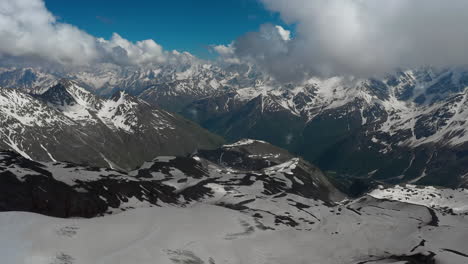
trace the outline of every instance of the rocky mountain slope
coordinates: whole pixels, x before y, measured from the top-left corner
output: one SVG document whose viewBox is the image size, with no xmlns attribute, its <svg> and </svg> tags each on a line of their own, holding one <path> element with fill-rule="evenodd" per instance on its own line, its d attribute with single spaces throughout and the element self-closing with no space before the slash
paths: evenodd
<svg viewBox="0 0 468 264">
<path fill-rule="evenodd" d="M 159 155 L 182 155 L 190 153 L 200 148 L 210 148 L 220 146 L 221 140 L 193 123 L 175 115 L 150 105 L 144 101 L 131 96 L 124 92 L 118 92 L 108 99 L 104 99 L 93 94 L 72 81 L 62 80 L 56 85 L 37 95 L 28 94 L 16 89 L 0 88 L 0 148 L 13 150 L 30 159 L 42 161 L 67 161 L 76 163 L 130 170 Z"/>
<path fill-rule="evenodd" d="M 205 127 L 233 141 L 246 137 L 266 140 L 300 155 L 327 171 L 341 175 L 370 180 L 384 181 L 389 183 L 404 182 L 455 187 L 467 185 L 466 147 L 468 127 L 466 122 L 468 73 L 464 71 L 454 69 L 437 72 L 429 68 L 415 71 L 400 72 L 382 80 L 372 79 L 368 80 L 349 78 L 313 79 L 302 85 L 273 87 L 263 85 L 241 89 L 210 98 L 198 100 L 183 110 L 183 115 L 199 123 Z"/>
<path fill-rule="evenodd" d="M 42 163 L 34 162 L 12 152 L 1 152 L 0 165 L 2 194 L 0 198 L 2 211 L 29 211 L 57 217 L 92 217 L 125 210 L 132 207 L 161 206 L 185 206 L 197 201 L 202 201 L 212 203 L 229 208 L 249 208 L 252 214 L 264 214 L 256 207 L 268 205 L 277 209 L 276 203 L 287 203 L 291 195 L 313 200 L 321 204 L 331 205 L 345 197 L 331 185 L 321 171 L 304 161 L 267 143 L 249 140 L 240 142 L 235 145 L 227 145 L 215 150 L 203 150 L 189 157 L 177 157 L 173 156 L 159 157 L 150 162 L 146 162 L 138 169 L 128 172 L 92 167 L 85 167 L 62 162 Z M 287 217 L 288 213 L 276 216 L 272 211 L 273 222 L 278 221 L 286 225 L 289 223 L 300 224 Z M 299 205 L 295 210 L 303 210 Z"/>
<path fill-rule="evenodd" d="M 412 186 L 389 188 L 380 187 L 366 196 L 349 201 L 330 184 L 319 169 L 281 149 L 260 141 L 244 140 L 215 150 L 202 151 L 189 157 L 160 157 L 129 173 L 106 169 L 83 167 L 68 163 L 40 163 L 31 161 L 11 152 L 1 152 L 0 157 L 0 211 L 20 210 L 62 217 L 99 217 L 88 219 L 61 219 L 19 212 L 0 212 L 0 254 L 7 263 L 116 263 L 210 263 L 330 263 L 337 264 L 380 263 L 466 263 L 468 249 L 464 242 L 468 221 L 466 207 L 459 206 L 468 199 L 467 190 L 437 190 Z"/>
<path fill-rule="evenodd" d="M 174 111 L 181 111 L 182 115 L 200 124 L 205 128 L 234 142 L 242 138 L 253 138 L 267 141 L 291 151 L 313 163 L 348 186 L 353 184 L 354 179 L 365 182 L 396 183 L 402 182 L 453 187 L 467 186 L 466 149 L 466 87 L 468 83 L 468 72 L 463 69 L 436 70 L 427 68 L 397 72 L 381 79 L 362 79 L 347 77 L 338 77 L 326 79 L 315 78 L 304 82 L 286 84 L 278 83 L 251 65 L 223 65 L 204 63 L 189 63 L 150 69 L 115 68 L 105 65 L 96 70 L 85 69 L 62 73 L 52 72 L 40 69 L 3 68 L 4 76 L 0 82 L 40 94 L 44 92 L 42 83 L 60 76 L 66 76 L 92 91 L 108 94 L 121 89 L 154 105 Z"/>
</svg>

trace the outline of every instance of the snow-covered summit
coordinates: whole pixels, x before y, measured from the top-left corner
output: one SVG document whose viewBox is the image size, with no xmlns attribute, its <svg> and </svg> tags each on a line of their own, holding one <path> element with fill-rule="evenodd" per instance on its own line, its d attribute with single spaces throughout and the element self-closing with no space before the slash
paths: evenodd
<svg viewBox="0 0 468 264">
<path fill-rule="evenodd" d="M 75 81 L 62 80 L 39 95 L 26 93 L 17 89 L 0 88 L 0 149 L 13 150 L 28 158 L 43 161 L 51 161 L 58 160 L 127 169 L 132 169 L 146 160 L 151 159 L 158 155 L 190 153 L 202 146 L 211 147 L 219 145 L 219 139 L 193 124 L 180 117 L 150 105 L 142 100 L 124 93 L 117 97 L 107 98 L 100 97 L 87 90 Z M 150 147 L 143 151 L 137 147 L 143 145 Z"/>
</svg>

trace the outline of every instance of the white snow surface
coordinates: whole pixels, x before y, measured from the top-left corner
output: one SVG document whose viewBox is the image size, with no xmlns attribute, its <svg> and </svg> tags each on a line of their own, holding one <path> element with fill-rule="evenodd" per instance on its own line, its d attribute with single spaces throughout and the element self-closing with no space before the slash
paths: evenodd
<svg viewBox="0 0 468 264">
<path fill-rule="evenodd" d="M 240 212 L 211 205 L 200 204 L 187 208 L 140 208 L 118 214 L 92 219 L 57 219 L 29 213 L 11 212 L 0 214 L 0 254 L 3 263 L 48 264 L 52 263 L 69 264 L 91 264 L 100 263 L 125 264 L 224 263 L 299 264 L 303 263 L 332 264 L 358 263 L 365 260 L 371 263 L 405 263 L 397 261 L 378 262 L 379 257 L 388 257 L 392 254 L 406 254 L 431 251 L 437 254 L 437 263 L 445 264 L 466 263 L 466 258 L 445 250 L 450 249 L 459 252 L 467 252 L 468 248 L 465 242 L 466 232 L 459 232 L 468 228 L 466 219 L 457 219 L 449 226 L 437 228 L 425 226 L 418 230 L 419 223 L 429 220 L 430 216 L 423 207 L 393 204 L 389 202 L 375 205 L 371 202 L 359 204 L 362 216 L 344 208 L 341 215 L 331 214 L 314 230 L 302 231 L 292 229 L 286 230 L 260 230 L 254 219 Z M 424 246 L 418 247 L 422 240 L 426 241 Z M 377 256 L 370 259 L 369 255 Z"/>
<path fill-rule="evenodd" d="M 381 186 L 377 189 L 371 192 L 369 195 L 379 199 L 387 199 L 399 201 L 426 206 L 443 210 L 451 209 L 455 213 L 461 214 L 468 213 L 468 189 L 454 189 L 438 188 L 430 186 L 419 186 L 407 184 L 403 186 L 399 185 L 391 188 L 385 188 Z"/>
<path fill-rule="evenodd" d="M 267 142 L 259 140 L 247 139 L 242 139 L 232 144 L 228 144 L 223 146 L 224 148 L 228 148 L 244 146 L 251 145 L 255 143 L 259 143 L 268 144 Z"/>
<path fill-rule="evenodd" d="M 0 212 L 0 249 L 1 263 L 16 264 L 170 264 L 256 263 L 263 264 L 310 264 L 405 263 L 391 258 L 396 256 L 434 253 L 438 264 L 461 264 L 467 261 L 468 246 L 465 242 L 468 232 L 468 216 L 465 212 L 468 199 L 468 193 L 464 190 L 452 190 L 411 186 L 376 190 L 368 196 L 331 205 L 319 200 L 291 193 L 294 183 L 302 187 L 308 178 L 294 173 L 294 168 L 301 165 L 299 159 L 292 159 L 284 163 L 255 172 L 248 173 L 207 163 L 207 177 L 192 177 L 175 168 L 166 173 L 156 172 L 141 180 L 158 182 L 176 188 L 176 193 L 198 184 L 209 190 L 200 192 L 202 197 L 189 201 L 180 200 L 178 204 L 152 204 L 134 197 L 123 197 L 124 204 L 117 208 L 111 208 L 108 215 L 91 219 L 58 219 L 29 213 L 15 212 Z M 133 177 L 137 172 L 124 175 L 111 170 L 94 170 L 58 163 L 45 164 L 44 169 L 51 172 L 54 178 L 72 186 L 78 181 L 95 181 L 109 176 L 125 181 L 139 180 Z M 19 178 L 36 173 L 13 165 L 0 164 Z M 170 163 L 175 157 L 161 157 L 154 160 L 163 163 Z M 272 185 L 284 191 L 274 194 L 268 192 Z M 140 169 L 147 169 L 152 166 L 148 162 Z M 315 180 L 312 185 L 324 185 Z M 207 162 L 200 158 L 195 158 L 199 162 Z M 448 208 L 455 212 L 450 214 Z"/>
</svg>

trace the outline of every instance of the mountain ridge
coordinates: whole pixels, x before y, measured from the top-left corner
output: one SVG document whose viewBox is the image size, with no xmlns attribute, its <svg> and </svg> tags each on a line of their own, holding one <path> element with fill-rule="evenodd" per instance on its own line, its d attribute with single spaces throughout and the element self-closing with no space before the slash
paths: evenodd
<svg viewBox="0 0 468 264">
<path fill-rule="evenodd" d="M 88 83 L 92 90 L 107 93 L 114 91 L 125 91 L 142 99 L 153 105 L 180 112 L 185 117 L 230 141 L 236 141 L 242 138 L 253 138 L 270 142 L 301 156 L 328 172 L 370 181 L 401 182 L 441 185 L 451 187 L 465 186 L 468 169 L 464 166 L 468 128 L 465 121 L 467 74 L 466 70 L 455 68 L 439 70 L 428 68 L 398 71 L 383 78 L 366 79 L 350 77 L 314 78 L 304 82 L 285 84 L 278 82 L 251 65 L 195 64 L 182 67 L 169 66 L 151 69 L 122 69 L 104 68 L 94 73 L 86 70 L 68 73 L 69 77 L 80 83 Z M 38 76 L 45 75 L 40 69 L 30 70 Z M 107 82 L 110 89 L 101 89 Z M 5 72 L 14 72 L 19 70 L 6 69 Z M 441 164 L 447 164 L 446 169 L 440 168 Z"/>
<path fill-rule="evenodd" d="M 64 160 L 82 164 L 87 164 L 113 167 L 128 170 L 132 169 L 147 160 L 162 154 L 188 154 L 201 147 L 209 148 L 218 146 L 222 140 L 179 116 L 151 106 L 146 102 L 128 95 L 122 92 L 118 98 L 104 99 L 93 94 L 72 81 L 62 81 L 39 95 L 29 95 L 18 90 L 1 88 L 0 92 L 1 96 L 0 112 L 2 116 L 1 139 L 0 145 L 5 149 L 12 149 L 31 159 L 46 161 Z"/>
</svg>

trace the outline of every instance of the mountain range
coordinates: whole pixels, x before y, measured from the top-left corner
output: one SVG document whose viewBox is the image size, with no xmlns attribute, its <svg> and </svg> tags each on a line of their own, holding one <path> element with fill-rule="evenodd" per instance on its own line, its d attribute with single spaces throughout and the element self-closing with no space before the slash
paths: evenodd
<svg viewBox="0 0 468 264">
<path fill-rule="evenodd" d="M 383 79 L 358 79 L 352 78 L 312 79 L 302 86 L 287 86 L 279 88 L 259 87 L 241 89 L 214 97 L 198 100 L 185 108 L 182 113 L 210 130 L 223 136 L 229 140 L 248 137 L 266 140 L 300 155 L 332 175 L 349 176 L 360 179 L 393 183 L 403 182 L 454 187 L 467 185 L 466 151 L 467 133 L 466 115 L 467 111 L 466 92 L 468 74 L 463 71 L 451 70 L 436 72 L 429 69 L 422 70 L 401 72 Z"/>
<path fill-rule="evenodd" d="M 315 164 L 340 183 L 346 182 L 343 191 L 357 181 L 367 184 L 404 182 L 452 187 L 462 187 L 467 185 L 466 148 L 466 88 L 468 84 L 468 73 L 462 69 L 437 70 L 430 68 L 402 71 L 377 79 L 363 79 L 348 77 L 316 78 L 296 83 L 280 83 L 252 65 L 226 65 L 194 63 L 181 66 L 168 66 L 152 69 L 128 69 L 105 67 L 96 71 L 86 70 L 62 73 L 38 68 L 2 68 L 0 78 L 0 84 L 6 87 L 14 87 L 31 94 L 41 95 L 59 78 L 66 77 L 83 87 L 106 98 L 119 91 L 123 91 L 154 106 L 180 114 L 230 141 L 251 138 L 267 141 L 284 148 Z"/>
<path fill-rule="evenodd" d="M 200 148 L 210 148 L 217 147 L 222 143 L 222 139 L 214 135 L 181 117 L 153 106 L 142 100 L 131 96 L 124 92 L 117 92 L 109 98 L 101 98 L 88 91 L 73 81 L 61 80 L 55 85 L 44 90 L 42 94 L 31 94 L 18 89 L 0 88 L 0 148 L 15 151 L 32 160 L 55 162 L 64 161 L 124 170 L 131 170 L 139 166 L 144 162 L 160 155 L 180 155 L 189 154 Z"/>
<path fill-rule="evenodd" d="M 459 69 L 402 71 L 379 80 L 338 77 L 327 79 L 314 78 L 303 83 L 282 84 L 250 65 L 226 66 L 198 64 L 179 68 L 121 70 L 106 67 L 96 71 L 59 72 L 35 68 L 3 68 L 0 72 L 0 209 L 0 254 L 7 263 L 153 263 L 215 264 L 220 263 L 340 263 L 346 264 L 385 263 L 433 264 L 435 263 L 466 263 L 468 248 L 464 245 L 467 211 L 465 131 L 466 91 L 468 74 Z"/>
</svg>

